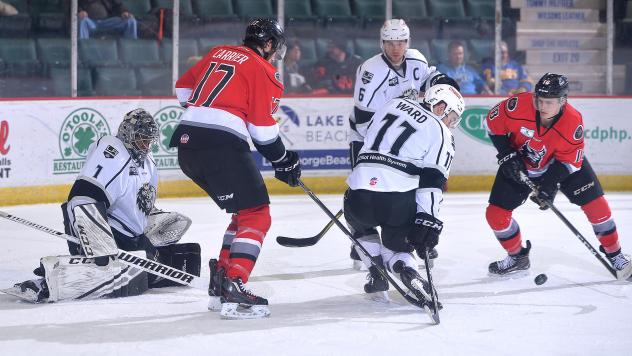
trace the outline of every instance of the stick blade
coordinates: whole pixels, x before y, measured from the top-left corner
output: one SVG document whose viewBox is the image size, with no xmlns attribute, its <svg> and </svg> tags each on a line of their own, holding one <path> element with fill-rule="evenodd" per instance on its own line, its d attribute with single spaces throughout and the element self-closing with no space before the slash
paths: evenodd
<svg viewBox="0 0 632 356">
<path fill-rule="evenodd" d="M 277 236 L 276 240 L 278 244 L 287 247 L 291 247 L 296 248 L 314 246 L 319 240 L 312 237 L 308 238 L 294 238 L 283 236 Z"/>
</svg>

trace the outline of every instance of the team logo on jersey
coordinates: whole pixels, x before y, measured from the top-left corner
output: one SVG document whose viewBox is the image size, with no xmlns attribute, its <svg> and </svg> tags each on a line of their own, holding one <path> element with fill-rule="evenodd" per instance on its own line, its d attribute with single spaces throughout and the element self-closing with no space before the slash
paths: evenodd
<svg viewBox="0 0 632 356">
<path fill-rule="evenodd" d="M 173 147 L 169 147 L 177 126 L 185 109 L 180 106 L 168 106 L 163 108 L 162 108 L 153 115 L 154 118 L 159 127 L 159 138 L 156 143 L 152 146 L 152 153 L 157 169 L 162 170 L 174 170 L 179 169 L 179 166 L 177 158 L 177 148 Z"/>
<path fill-rule="evenodd" d="M 378 181 L 378 178 L 377 177 L 373 177 L 372 179 L 371 177 L 369 184 L 370 186 L 374 186 L 377 185 Z"/>
<path fill-rule="evenodd" d="M 535 131 L 531 129 L 529 129 L 525 127 L 521 127 L 520 130 L 521 134 L 527 137 L 532 138 L 534 135 Z"/>
<path fill-rule="evenodd" d="M 522 156 L 527 158 L 529 165 L 534 168 L 540 168 L 541 163 L 543 158 L 546 154 L 547 150 L 543 143 L 538 140 L 532 139 L 526 141 L 521 148 Z"/>
<path fill-rule="evenodd" d="M 129 175 L 131 176 L 135 176 L 139 175 L 138 168 L 133 164 L 131 164 L 129 170 Z"/>
<path fill-rule="evenodd" d="M 156 197 L 156 188 L 152 185 L 148 183 L 144 183 L 141 187 L 137 193 L 137 205 L 140 211 L 144 213 L 147 216 L 149 216 L 154 204 Z"/>
<path fill-rule="evenodd" d="M 64 120 L 61 125 L 58 139 L 61 158 L 53 160 L 53 174 L 76 174 L 82 169 L 88 152 L 88 148 L 102 137 L 111 134 L 108 123 L 101 113 L 93 109 L 87 108 L 81 108 L 71 112 Z"/>
<path fill-rule="evenodd" d="M 103 153 L 105 158 L 113 159 L 118 153 L 118 150 L 112 146 L 110 145 L 108 145 L 104 151 Z"/>
<path fill-rule="evenodd" d="M 279 72 L 275 72 L 275 74 L 274 75 L 276 80 L 280 82 L 281 82 L 280 72 L 279 74 Z"/>
<path fill-rule="evenodd" d="M 576 129 L 574 133 L 573 138 L 576 140 L 580 140 L 583 138 L 583 134 L 584 130 L 583 131 L 583 126 L 580 124 Z"/>
<path fill-rule="evenodd" d="M 373 78 L 374 74 L 370 72 L 366 71 L 364 71 L 362 75 L 361 81 L 362 79 L 363 84 L 367 84 L 371 82 Z"/>
<path fill-rule="evenodd" d="M 413 88 L 409 88 L 404 91 L 401 97 L 410 99 L 411 100 L 418 100 L 419 96 L 419 92 L 418 90 Z"/>
<path fill-rule="evenodd" d="M 518 98 L 516 97 L 511 97 L 507 102 L 506 106 L 507 110 L 511 112 L 515 110 L 517 106 L 518 100 Z"/>
<path fill-rule="evenodd" d="M 389 79 L 389 86 L 397 86 L 399 83 L 398 77 L 394 77 L 394 78 Z"/>
</svg>

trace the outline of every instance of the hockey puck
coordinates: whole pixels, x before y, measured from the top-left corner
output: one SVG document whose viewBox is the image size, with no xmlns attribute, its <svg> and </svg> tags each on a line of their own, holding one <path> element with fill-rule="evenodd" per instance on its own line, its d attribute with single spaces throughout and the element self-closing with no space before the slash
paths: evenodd
<svg viewBox="0 0 632 356">
<path fill-rule="evenodd" d="M 547 280 L 549 278 L 545 275 L 547 274 L 540 274 L 535 277 L 534 281 L 536 285 L 540 285 L 544 284 Z"/>
</svg>

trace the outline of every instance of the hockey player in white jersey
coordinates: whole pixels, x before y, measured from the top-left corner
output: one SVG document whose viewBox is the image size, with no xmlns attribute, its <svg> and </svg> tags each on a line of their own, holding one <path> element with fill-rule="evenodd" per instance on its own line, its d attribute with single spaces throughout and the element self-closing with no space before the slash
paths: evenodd
<svg viewBox="0 0 632 356">
<path fill-rule="evenodd" d="M 441 73 L 433 66 L 429 66 L 427 59 L 419 50 L 410 48 L 410 30 L 403 19 L 393 19 L 385 21 L 380 31 L 380 43 L 382 52 L 368 59 L 358 67 L 354 89 L 354 108 L 350 118 L 350 155 L 352 168 L 354 167 L 368 127 L 375 112 L 392 99 L 407 96 L 412 97 L 418 94 L 423 94 L 428 87 L 437 84 L 449 84 L 459 90 L 458 84 L 451 78 Z M 356 252 L 352 248 L 351 257 L 354 261 L 354 268 L 359 269 L 363 267 Z M 436 257 L 436 249 L 431 252 L 431 258 Z"/>
<path fill-rule="evenodd" d="M 199 275 L 200 265 L 200 248 L 198 244 L 176 244 L 190 224 L 191 220 L 181 214 L 160 211 L 154 207 L 158 180 L 157 169 L 150 152 L 152 144 L 158 139 L 158 127 L 152 116 L 143 109 L 135 109 L 126 114 L 116 136 L 104 136 L 90 146 L 85 164 L 70 191 L 68 201 L 62 205 L 65 232 L 78 238 L 80 245 L 69 242 L 70 256 L 50 256 L 42 258 L 40 265 L 34 272 L 42 278 L 21 282 L 5 292 L 33 302 L 51 302 L 69 299 L 92 299 L 100 297 L 117 297 L 140 294 L 150 287 L 158 287 L 177 284 L 167 280 L 161 280 L 138 269 L 128 266 L 114 259 L 119 249 L 130 251 L 140 250 L 145 252 L 150 259 Z"/>
<path fill-rule="evenodd" d="M 443 187 L 448 178 L 455 151 L 454 139 L 450 130 L 458 125 L 465 106 L 463 98 L 453 86 L 442 84 L 433 86 L 427 91 L 421 103 L 409 98 L 394 99 L 375 112 L 371 126 L 367 129 L 364 144 L 358 156 L 357 163 L 347 180 L 349 188 L 345 195 L 344 215 L 356 239 L 371 255 L 386 266 L 387 270 L 396 273 L 407 287 L 421 299 L 424 295 L 415 289 L 411 281 L 416 279 L 427 285 L 419 275 L 413 251 L 419 252 L 434 248 L 444 225 L 439 218 L 439 211 L 443 198 Z M 363 287 L 367 293 L 386 291 L 389 287 L 388 282 L 361 252 L 357 251 L 369 270 L 369 282 Z M 377 231 L 377 226 L 381 227 L 381 237 Z"/>
</svg>

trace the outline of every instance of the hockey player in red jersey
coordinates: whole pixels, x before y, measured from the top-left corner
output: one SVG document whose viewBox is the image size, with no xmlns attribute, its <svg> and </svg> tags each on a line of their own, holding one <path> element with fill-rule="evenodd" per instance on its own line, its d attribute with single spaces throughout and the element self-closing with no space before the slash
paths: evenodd
<svg viewBox="0 0 632 356">
<path fill-rule="evenodd" d="M 522 174 L 526 174 L 539 187 L 531 198 L 543 210 L 548 208 L 543 200 L 553 201 L 558 189 L 574 204 L 580 206 L 591 224 L 604 252 L 617 272 L 617 279 L 625 279 L 632 275 L 632 264 L 629 256 L 621 252 L 616 226 L 599 181 L 584 154 L 583 116 L 567 102 L 568 82 L 564 75 L 547 73 L 538 82 L 533 93 L 522 93 L 511 97 L 496 105 L 487 115 L 488 134 L 498 151 L 499 168 L 490 195 L 486 218 L 497 239 L 508 254 L 505 259 L 491 263 L 489 267 L 490 274 L 502 275 L 530 268 L 529 253 L 532 244 L 527 240 L 524 248 L 518 223 L 512 217 L 512 211 L 525 202 L 531 191 L 522 180 Z"/>
<path fill-rule="evenodd" d="M 300 175 L 300 165 L 298 153 L 286 149 L 279 135 L 279 127 L 271 115 L 277 110 L 284 88 L 272 62 L 283 57 L 285 50 L 285 40 L 283 31 L 275 19 L 255 19 L 247 25 L 243 46 L 219 46 L 211 49 L 207 55 L 183 75 L 176 83 L 176 92 L 179 100 L 187 108 L 172 138 L 171 145 L 178 148 L 178 159 L 182 171 L 207 193 L 219 207 L 233 215 L 226 231 L 218 260 L 210 260 L 211 273 L 209 309 L 219 308 L 218 301 L 222 301 L 222 315 L 226 317 L 259 317 L 268 315 L 267 300 L 251 293 L 244 287 L 257 260 L 265 236 L 271 224 L 268 192 L 250 151 L 247 139 L 251 139 L 255 147 L 275 168 L 275 177 L 291 186 L 297 186 Z M 247 306 L 248 313 L 240 314 L 236 305 Z"/>
</svg>

